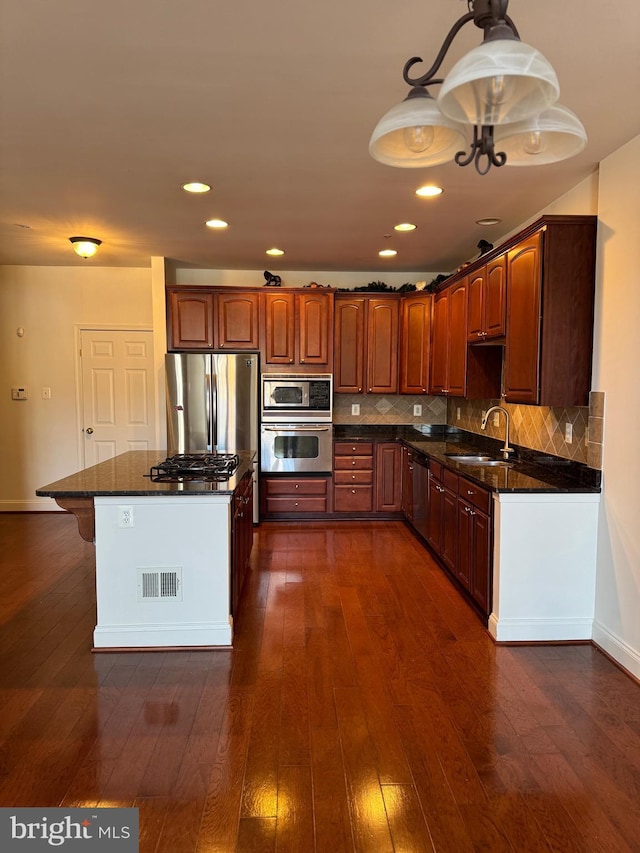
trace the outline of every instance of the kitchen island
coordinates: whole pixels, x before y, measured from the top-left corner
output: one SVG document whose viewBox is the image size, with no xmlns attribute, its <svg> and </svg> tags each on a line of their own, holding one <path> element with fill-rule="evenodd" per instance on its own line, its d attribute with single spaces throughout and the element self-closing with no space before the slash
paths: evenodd
<svg viewBox="0 0 640 853">
<path fill-rule="evenodd" d="M 234 566 L 234 515 L 239 519 L 247 537 L 252 535 L 250 492 L 254 453 L 238 453 L 239 464 L 232 476 L 223 481 L 154 482 L 149 475 L 151 468 L 164 460 L 165 451 L 130 451 L 38 489 L 36 494 L 54 498 L 61 507 L 77 515 L 82 537 L 95 541 L 96 567 L 97 621 L 93 639 L 94 650 L 157 648 L 231 647 L 233 632 L 233 601 L 237 600 L 244 566 Z M 246 561 L 250 549 L 244 544 L 241 558 Z"/>
</svg>

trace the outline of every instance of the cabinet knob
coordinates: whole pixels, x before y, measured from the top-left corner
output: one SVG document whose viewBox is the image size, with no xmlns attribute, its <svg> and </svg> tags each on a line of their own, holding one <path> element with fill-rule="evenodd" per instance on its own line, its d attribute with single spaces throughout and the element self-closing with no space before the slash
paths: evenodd
<svg viewBox="0 0 640 853">
<path fill-rule="evenodd" d="M 352 460 L 352 466 L 355 466 L 356 462 L 355 460 Z"/>
<path fill-rule="evenodd" d="M 295 489 L 299 489 L 299 485 L 297 482 L 295 485 Z"/>
<path fill-rule="evenodd" d="M 353 476 L 352 474 L 352 480 L 355 480 L 356 479 L 354 474 Z"/>
<path fill-rule="evenodd" d="M 298 502 L 294 502 L 294 504 L 296 507 L 300 505 L 299 504 Z"/>
<path fill-rule="evenodd" d="M 356 490 L 354 489 L 351 490 L 352 494 L 356 494 Z"/>
<path fill-rule="evenodd" d="M 470 495 L 475 495 L 476 493 L 475 491 L 467 489 L 467 494 Z"/>
</svg>

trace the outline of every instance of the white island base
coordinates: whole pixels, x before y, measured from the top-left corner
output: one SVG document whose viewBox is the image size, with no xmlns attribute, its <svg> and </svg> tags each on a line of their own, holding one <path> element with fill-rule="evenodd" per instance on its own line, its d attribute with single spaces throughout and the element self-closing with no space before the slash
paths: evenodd
<svg viewBox="0 0 640 853">
<path fill-rule="evenodd" d="M 599 493 L 500 493 L 494 495 L 494 525 L 493 609 L 489 619 L 488 630 L 497 642 L 575 641 L 591 639 L 595 612 L 596 560 Z"/>
<path fill-rule="evenodd" d="M 230 504 L 231 494 L 94 497 L 95 519 L 97 623 L 94 633 L 94 650 L 187 647 L 230 647 L 232 642 L 232 620 L 230 614 Z"/>
</svg>

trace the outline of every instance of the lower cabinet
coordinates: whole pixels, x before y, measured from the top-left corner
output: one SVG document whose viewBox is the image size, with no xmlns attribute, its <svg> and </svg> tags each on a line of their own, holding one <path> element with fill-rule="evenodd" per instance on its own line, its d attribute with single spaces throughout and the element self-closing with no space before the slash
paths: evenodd
<svg viewBox="0 0 640 853">
<path fill-rule="evenodd" d="M 413 526 L 427 541 L 444 566 L 466 592 L 484 616 L 488 616 L 491 608 L 492 538 L 491 493 L 433 460 L 428 461 L 427 499 L 426 511 L 417 516 L 415 505 Z M 426 523 L 422 521 L 421 515 L 426 516 Z"/>
<path fill-rule="evenodd" d="M 374 459 L 372 442 L 353 442 L 335 441 L 334 446 L 334 511 L 352 513 L 372 513 L 374 508 Z"/>
<path fill-rule="evenodd" d="M 231 613 L 236 614 L 248 568 L 249 560 L 253 543 L 253 480 L 252 473 L 248 472 L 235 490 L 232 501 L 232 562 L 231 585 Z"/>
<path fill-rule="evenodd" d="M 261 478 L 262 516 L 267 518 L 280 517 L 293 517 L 306 514 L 321 515 L 328 511 L 328 497 L 330 477 L 326 476 L 310 477 L 292 476 L 270 477 Z"/>
</svg>

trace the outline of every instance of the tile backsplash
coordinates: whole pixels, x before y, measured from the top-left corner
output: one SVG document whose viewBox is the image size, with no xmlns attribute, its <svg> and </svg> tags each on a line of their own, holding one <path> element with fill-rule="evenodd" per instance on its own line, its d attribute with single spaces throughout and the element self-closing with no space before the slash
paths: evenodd
<svg viewBox="0 0 640 853">
<path fill-rule="evenodd" d="M 447 401 L 444 397 L 431 396 L 356 394 L 334 394 L 333 422 L 337 424 L 397 424 L 445 424 L 447 420 Z M 421 416 L 413 416 L 413 407 L 417 404 L 422 406 Z M 360 415 L 351 414 L 353 404 L 360 405 Z"/>
<path fill-rule="evenodd" d="M 593 468 L 602 469 L 602 446 L 604 419 L 604 392 L 590 392 L 590 407 L 577 407 L 555 408 L 525 405 L 507 404 L 499 400 L 471 400 L 452 398 L 448 400 L 447 424 L 483 435 L 480 426 L 483 412 L 495 404 L 502 404 L 510 414 L 510 439 L 511 443 L 586 464 Z M 498 426 L 494 425 L 492 416 L 484 433 L 491 438 L 503 439 L 505 434 L 504 415 L 499 415 Z M 569 444 L 565 438 L 566 424 L 571 424 L 573 440 Z"/>
</svg>

